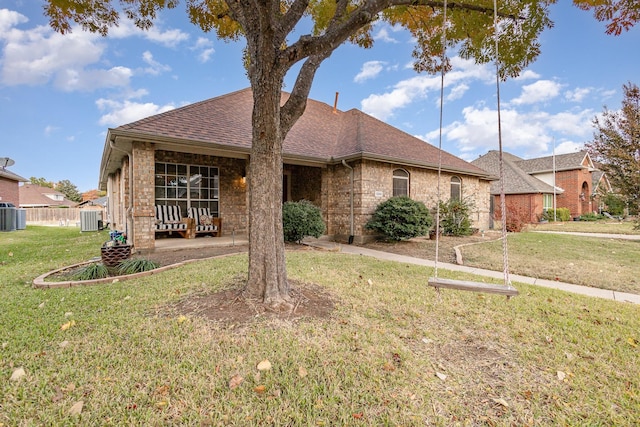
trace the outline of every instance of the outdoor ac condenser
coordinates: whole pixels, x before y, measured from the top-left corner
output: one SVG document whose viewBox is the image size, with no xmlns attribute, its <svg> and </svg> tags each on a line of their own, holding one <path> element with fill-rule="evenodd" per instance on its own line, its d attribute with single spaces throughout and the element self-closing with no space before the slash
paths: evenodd
<svg viewBox="0 0 640 427">
<path fill-rule="evenodd" d="M 81 232 L 90 231 L 99 231 L 99 222 L 102 218 L 101 217 L 101 212 L 94 210 L 88 210 L 84 211 L 81 211 L 80 214 Z"/>
<path fill-rule="evenodd" d="M 16 213 L 17 209 L 14 207 L 0 207 L 0 231 L 16 231 Z"/>
<path fill-rule="evenodd" d="M 16 229 L 18 230 L 22 230 L 26 229 L 26 221 L 27 213 L 26 209 L 18 208 L 20 209 L 16 209 Z"/>
</svg>

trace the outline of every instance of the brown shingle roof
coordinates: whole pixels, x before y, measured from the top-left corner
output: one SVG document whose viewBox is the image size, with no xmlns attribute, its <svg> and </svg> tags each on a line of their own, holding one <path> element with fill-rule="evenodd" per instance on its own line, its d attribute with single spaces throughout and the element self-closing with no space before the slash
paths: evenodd
<svg viewBox="0 0 640 427">
<path fill-rule="evenodd" d="M 283 153 L 285 157 L 299 156 L 325 163 L 360 157 L 376 158 L 392 162 L 408 163 L 435 169 L 438 164 L 438 148 L 355 109 L 345 112 L 337 110 L 327 104 L 309 99 L 305 112 L 292 128 L 284 141 Z M 147 137 L 190 141 L 246 150 L 251 148 L 252 134 L 251 116 L 253 105 L 253 96 L 249 88 L 196 103 L 124 125 L 110 131 L 115 136 L 121 131 Z M 442 161 L 443 170 L 451 170 L 477 176 L 487 177 L 485 171 L 451 154 L 443 152 Z M 289 95 L 283 92 L 283 100 Z"/>
<path fill-rule="evenodd" d="M 504 190 L 505 194 L 532 194 L 545 193 L 549 194 L 554 192 L 553 186 L 546 183 L 530 175 L 519 166 L 523 161 L 522 159 L 509 153 L 503 152 Z M 497 176 L 500 175 L 499 151 L 491 150 L 486 154 L 473 161 L 473 164 Z M 491 182 L 491 194 L 497 195 L 501 193 L 500 185 L 500 181 L 496 180 Z M 560 193 L 563 191 L 557 188 L 555 193 Z"/>
<path fill-rule="evenodd" d="M 37 207 L 60 206 L 76 206 L 76 203 L 64 198 L 64 194 L 49 187 L 44 187 L 32 184 L 25 184 L 19 187 L 19 203 L 20 207 Z M 49 196 L 54 196 L 58 198 L 62 197 L 62 200 L 55 200 Z"/>
<path fill-rule="evenodd" d="M 562 171 L 594 167 L 587 152 L 585 151 L 577 151 L 579 152 L 555 155 L 555 171 Z M 553 171 L 554 167 L 554 156 L 547 156 L 545 157 L 535 158 L 533 159 L 521 160 L 518 164 L 521 169 L 530 174 L 549 172 Z"/>
</svg>

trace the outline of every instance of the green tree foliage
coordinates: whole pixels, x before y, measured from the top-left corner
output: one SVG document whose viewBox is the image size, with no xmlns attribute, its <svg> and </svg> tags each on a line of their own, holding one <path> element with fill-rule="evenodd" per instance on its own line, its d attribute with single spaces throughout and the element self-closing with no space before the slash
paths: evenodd
<svg viewBox="0 0 640 427">
<path fill-rule="evenodd" d="M 622 216 L 624 213 L 625 203 L 623 199 L 619 196 L 613 193 L 609 193 L 604 197 L 603 202 L 605 206 L 605 211 L 609 213 L 610 215 L 615 216 Z"/>
<path fill-rule="evenodd" d="M 471 235 L 473 231 L 471 224 L 470 216 L 473 208 L 473 202 L 466 200 L 451 199 L 447 202 L 441 201 L 439 202 L 440 220 L 440 228 L 442 233 L 446 235 L 459 236 L 464 236 Z"/>
<path fill-rule="evenodd" d="M 377 232 L 383 234 L 386 239 L 392 241 L 400 241 L 428 234 L 429 230 L 433 223 L 433 218 L 423 202 L 415 201 L 406 196 L 397 196 L 389 199 L 379 204 L 376 209 L 372 217 L 366 224 L 366 228 Z"/>
<path fill-rule="evenodd" d="M 318 237 L 324 233 L 326 228 L 322 216 L 321 210 L 310 202 L 305 200 L 297 202 L 286 202 L 283 206 L 283 222 L 284 240 L 288 242 L 301 242 L 303 238 L 309 236 Z"/>
<path fill-rule="evenodd" d="M 36 185 L 43 187 L 53 188 L 54 187 L 54 183 L 45 179 L 44 177 L 38 178 L 34 177 L 30 177 L 29 180 L 31 184 Z"/>
<path fill-rule="evenodd" d="M 82 196 L 75 185 L 68 180 L 62 180 L 55 184 L 54 189 L 64 194 L 67 199 L 76 202 L 82 202 Z"/>
<path fill-rule="evenodd" d="M 624 96 L 621 109 L 617 111 L 610 111 L 605 107 L 602 117 L 596 117 L 593 121 L 596 130 L 593 140 L 586 145 L 591 156 L 600 163 L 600 167 L 606 174 L 614 189 L 620 194 L 631 210 L 637 211 L 640 206 L 640 90 L 637 85 L 629 83 L 623 86 Z"/>
</svg>

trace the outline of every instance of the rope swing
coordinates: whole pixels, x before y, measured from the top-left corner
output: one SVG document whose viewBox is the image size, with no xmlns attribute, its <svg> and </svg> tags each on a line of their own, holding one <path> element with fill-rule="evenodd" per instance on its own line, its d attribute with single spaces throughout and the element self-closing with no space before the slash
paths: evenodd
<svg viewBox="0 0 640 427">
<path fill-rule="evenodd" d="M 444 84 L 446 53 L 447 0 L 444 0 L 442 32 L 442 58 L 440 98 L 439 141 L 437 195 L 438 201 L 436 211 L 436 247 L 434 271 L 434 277 L 428 278 L 428 284 L 436 289 L 439 296 L 441 288 L 490 293 L 505 295 L 509 298 L 518 294 L 518 290 L 512 286 L 509 276 L 507 235 L 506 224 L 506 209 L 504 185 L 504 173 L 500 105 L 500 85 L 498 49 L 498 33 L 497 0 L 494 0 L 494 26 L 496 82 L 498 133 L 500 177 L 500 200 L 502 229 L 501 235 L 503 254 L 503 267 L 504 285 L 500 285 L 469 281 L 439 278 L 438 273 L 440 226 L 441 179 L 442 171 L 442 141 Z"/>
</svg>

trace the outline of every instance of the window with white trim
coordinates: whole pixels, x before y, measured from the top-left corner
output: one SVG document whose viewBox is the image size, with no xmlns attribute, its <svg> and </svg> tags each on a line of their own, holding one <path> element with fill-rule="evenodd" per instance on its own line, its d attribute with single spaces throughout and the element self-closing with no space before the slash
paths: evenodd
<svg viewBox="0 0 640 427">
<path fill-rule="evenodd" d="M 186 210 L 191 207 L 208 208 L 213 216 L 219 216 L 219 169 L 216 167 L 168 163 L 155 163 L 155 203 L 161 205 L 180 205 L 184 216 L 188 215 Z"/>
<path fill-rule="evenodd" d="M 393 196 L 409 196 L 409 174 L 406 170 L 402 169 L 397 169 L 393 171 Z"/>
<path fill-rule="evenodd" d="M 543 211 L 545 211 L 553 209 L 553 195 L 551 194 L 543 194 Z"/>
<path fill-rule="evenodd" d="M 460 201 L 462 192 L 461 191 L 461 179 L 456 176 L 452 176 L 450 182 L 450 199 L 452 200 L 456 200 Z"/>
</svg>

